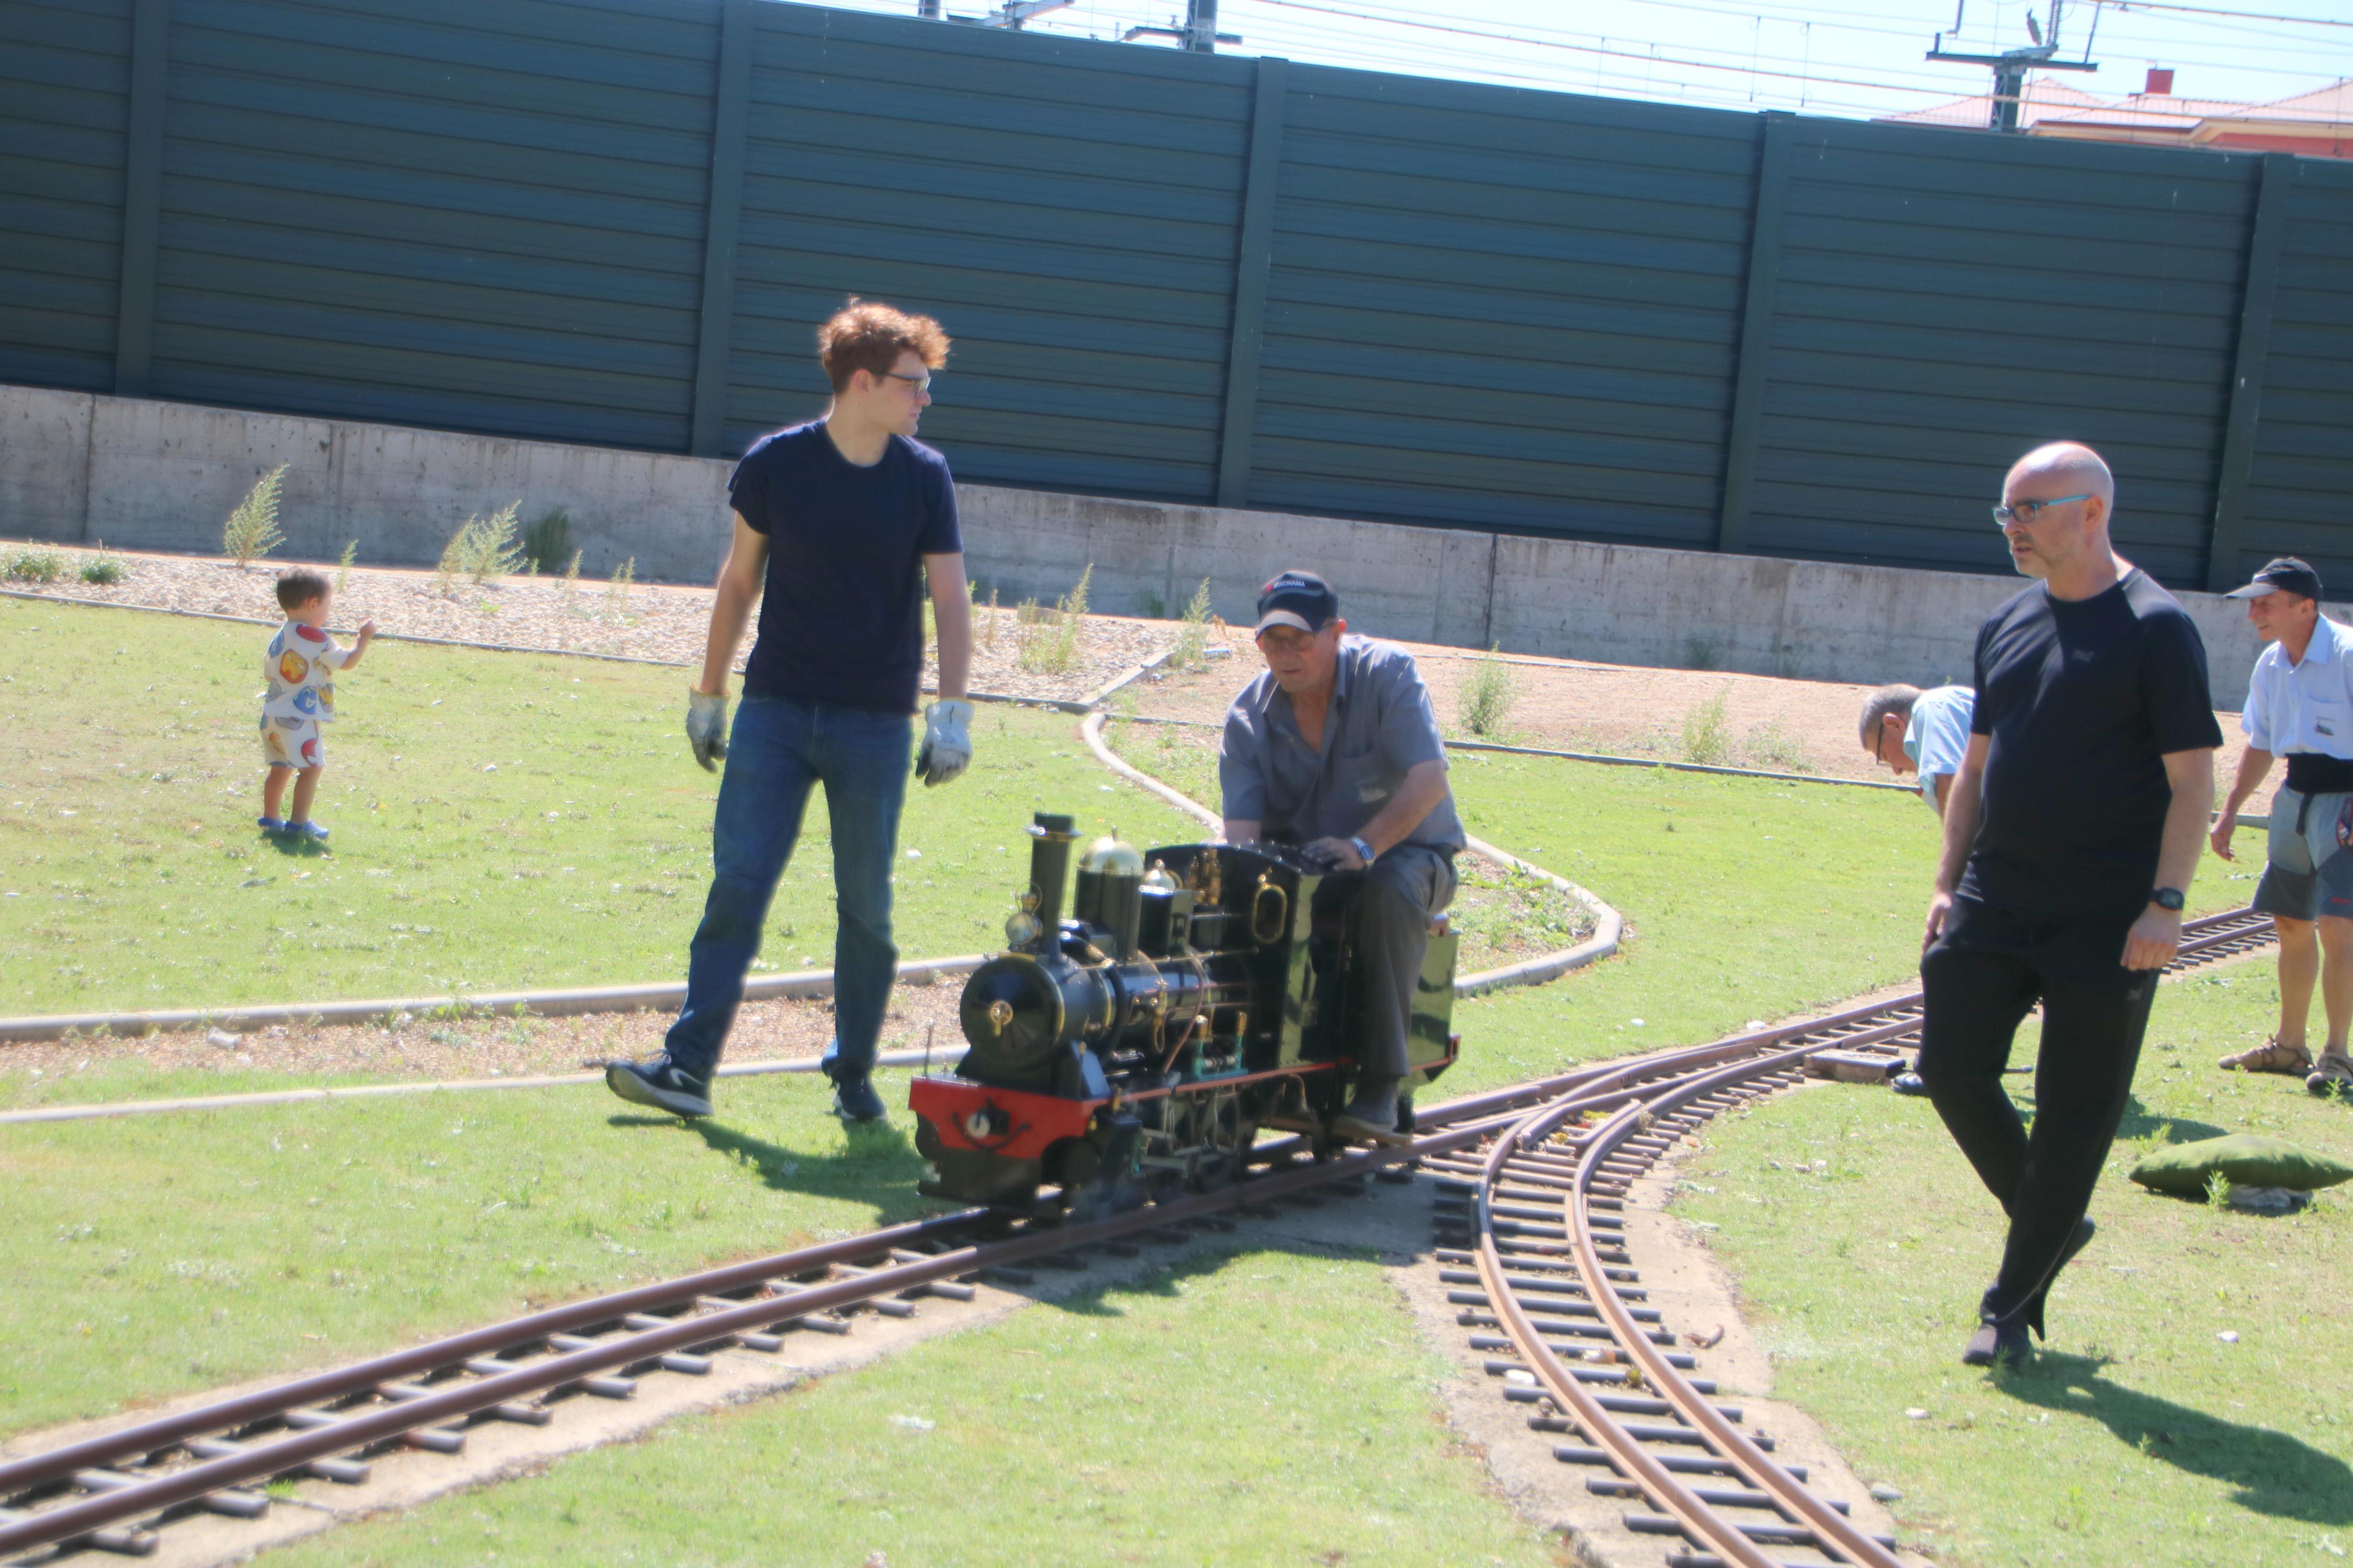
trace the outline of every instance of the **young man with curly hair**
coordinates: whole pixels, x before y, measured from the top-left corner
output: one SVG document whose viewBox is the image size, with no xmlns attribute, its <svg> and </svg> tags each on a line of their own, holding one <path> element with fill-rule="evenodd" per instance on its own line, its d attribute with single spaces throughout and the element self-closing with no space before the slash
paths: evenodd
<svg viewBox="0 0 2353 1568">
<path fill-rule="evenodd" d="M 855 299 L 818 331 L 819 355 L 834 393 L 824 416 L 762 437 L 744 457 L 731 479 L 733 542 L 719 575 L 702 673 L 690 693 L 686 730 L 695 760 L 709 771 L 724 760 L 713 831 L 714 877 L 691 951 L 687 999 L 657 1058 L 609 1065 L 607 1085 L 623 1099 L 691 1117 L 710 1115 L 709 1087 L 759 943 L 770 900 L 792 852 L 811 788 L 823 784 L 830 823 L 838 916 L 834 973 L 836 1032 L 823 1060 L 844 1120 L 872 1122 L 886 1113 L 869 1079 L 898 955 L 891 932 L 891 879 L 923 658 L 921 597 L 927 582 L 936 613 L 940 700 L 931 704 L 915 770 L 929 786 L 952 781 L 969 764 L 971 619 L 953 482 L 944 458 L 913 437 L 951 342 L 935 320 Z M 727 677 L 754 601 L 763 607 L 731 741 L 726 721 Z"/>
</svg>

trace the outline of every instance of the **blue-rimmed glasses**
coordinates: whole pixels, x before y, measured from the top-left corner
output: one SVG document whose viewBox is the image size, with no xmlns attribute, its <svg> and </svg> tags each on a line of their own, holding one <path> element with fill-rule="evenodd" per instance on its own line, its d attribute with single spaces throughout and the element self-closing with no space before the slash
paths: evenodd
<svg viewBox="0 0 2353 1568">
<path fill-rule="evenodd" d="M 1996 505 L 1989 509 L 1998 527 L 2006 530 L 2014 523 L 2022 526 L 2032 526 L 2043 510 L 2059 505 L 2093 499 L 2090 492 L 2082 494 L 2036 500 L 2022 500 L 2014 504 Z"/>
</svg>

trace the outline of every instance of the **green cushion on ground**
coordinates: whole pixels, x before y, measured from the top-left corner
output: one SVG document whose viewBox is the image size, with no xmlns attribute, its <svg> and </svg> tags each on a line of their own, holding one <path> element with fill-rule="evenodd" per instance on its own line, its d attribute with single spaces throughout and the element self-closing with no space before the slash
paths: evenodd
<svg viewBox="0 0 2353 1568">
<path fill-rule="evenodd" d="M 2129 1173 L 2131 1180 L 2158 1192 L 2196 1196 L 2205 1194 L 2211 1177 L 2217 1173 L 2236 1184 L 2311 1191 L 2353 1179 L 2353 1163 L 2308 1150 L 2281 1139 L 2253 1133 L 2238 1133 L 2164 1148 L 2141 1159 Z"/>
</svg>

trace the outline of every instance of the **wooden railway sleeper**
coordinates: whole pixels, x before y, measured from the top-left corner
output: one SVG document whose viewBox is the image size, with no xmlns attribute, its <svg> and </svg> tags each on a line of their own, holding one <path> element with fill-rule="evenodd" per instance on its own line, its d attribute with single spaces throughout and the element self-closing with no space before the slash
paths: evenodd
<svg viewBox="0 0 2353 1568">
<path fill-rule="evenodd" d="M 1663 1454 L 1651 1457 L 1662 1468 L 1679 1474 L 1704 1475 L 1740 1479 L 1739 1468 L 1729 1462 L 1715 1457 Z M 1561 1463 L 1597 1467 L 1614 1467 L 1615 1460 L 1602 1448 L 1578 1445 L 1556 1445 L 1553 1450 L 1555 1459 Z M 1802 1483 L 1808 1479 L 1809 1470 L 1803 1464 L 1784 1466 L 1783 1471 Z"/>
<path fill-rule="evenodd" d="M 258 1519 L 268 1512 L 270 1500 L 263 1494 L 239 1489 L 226 1489 L 206 1493 L 195 1501 L 204 1510 L 239 1520 Z M 110 1468 L 91 1468 L 75 1471 L 71 1477 L 72 1483 L 90 1492 L 113 1491 L 137 1486 L 148 1478 L 132 1475 Z"/>
<path fill-rule="evenodd" d="M 417 1428 L 401 1434 L 394 1440 L 402 1446 L 448 1456 L 462 1452 L 465 1443 L 465 1432 L 445 1426 Z M 297 1432 L 343 1426 L 348 1417 L 313 1409 L 298 1408 L 282 1412 L 278 1418 L 286 1426 Z"/>
<path fill-rule="evenodd" d="M 1712 1507 L 1725 1507 L 1778 1510 L 1778 1505 L 1769 1493 L 1749 1489 L 1695 1488 L 1693 1494 Z M 1595 1495 L 1622 1499 L 1640 1499 L 1641 1488 L 1635 1483 L 1618 1477 L 1588 1477 L 1586 1481 L 1587 1489 Z M 1851 1506 L 1846 1500 L 1824 1499 L 1825 1504 L 1843 1514 L 1851 1512 Z"/>
<path fill-rule="evenodd" d="M 543 1404 L 534 1400 L 507 1402 L 488 1407 L 478 1413 L 492 1418 L 522 1425 L 543 1426 L 551 1420 L 553 1412 Z M 436 1391 L 419 1384 L 406 1383 L 389 1383 L 378 1385 L 377 1394 L 390 1403 L 403 1403 L 428 1397 Z M 501 1363 L 500 1371 L 514 1371 L 512 1364 Z"/>
<path fill-rule="evenodd" d="M 312 1460 L 286 1473 L 292 1475 L 301 1475 L 345 1485 L 364 1484 L 369 1478 L 371 1468 L 366 1461 L 335 1458 Z M 206 1459 L 231 1457 L 244 1453 L 247 1446 L 229 1439 L 199 1437 L 187 1439 L 180 1446 L 195 1458 Z"/>
<path fill-rule="evenodd" d="M 122 1555 L 147 1557 L 154 1552 L 160 1539 L 153 1531 L 137 1527 L 108 1527 L 58 1543 L 57 1551 L 60 1553 L 84 1548 L 89 1548 Z M 14 1523 L 29 1517 L 19 1510 L 0 1508 L 0 1523 Z"/>
<path fill-rule="evenodd" d="M 1815 1531 L 1798 1523 L 1757 1523 L 1734 1521 L 1734 1528 L 1758 1544 L 1811 1546 L 1820 1548 L 1826 1546 Z M 1622 1517 L 1625 1527 L 1640 1534 L 1685 1535 L 1683 1524 L 1669 1516 L 1630 1513 Z M 1895 1543 L 1892 1535 L 1867 1532 L 1867 1538 L 1891 1551 Z"/>
</svg>

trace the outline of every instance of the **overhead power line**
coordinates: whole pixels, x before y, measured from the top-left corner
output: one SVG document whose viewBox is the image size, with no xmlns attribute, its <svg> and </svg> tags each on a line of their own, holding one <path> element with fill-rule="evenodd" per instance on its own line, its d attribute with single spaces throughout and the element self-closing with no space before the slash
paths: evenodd
<svg viewBox="0 0 2353 1568">
<path fill-rule="evenodd" d="M 2119 11 L 2153 11 L 2217 17 L 2236 21 L 2269 21 L 2307 26 L 2353 29 L 2353 19 L 2304 16 L 2249 12 L 2174 4 L 2167 0 L 2103 0 Z"/>
</svg>

